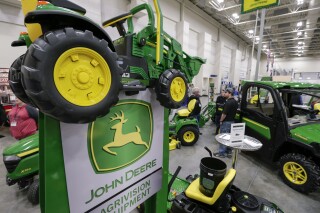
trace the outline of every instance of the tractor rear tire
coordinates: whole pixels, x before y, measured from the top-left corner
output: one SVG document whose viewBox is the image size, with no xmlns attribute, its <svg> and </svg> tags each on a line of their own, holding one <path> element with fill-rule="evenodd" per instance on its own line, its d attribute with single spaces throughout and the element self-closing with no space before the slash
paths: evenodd
<svg viewBox="0 0 320 213">
<path fill-rule="evenodd" d="M 36 40 L 29 48 L 26 54 L 22 68 L 22 72 L 23 76 L 22 80 L 26 93 L 43 113 L 61 121 L 68 123 L 87 123 L 93 121 L 98 117 L 102 117 L 108 113 L 111 106 L 117 103 L 119 91 L 122 86 L 120 79 L 123 70 L 118 66 L 116 53 L 111 51 L 106 40 L 96 38 L 90 30 L 82 31 L 71 28 L 65 28 L 48 32 Z"/>
<path fill-rule="evenodd" d="M 31 105 L 33 105 L 31 101 L 28 97 L 25 91 L 21 82 L 21 68 L 22 64 L 25 54 L 23 54 L 14 61 L 11 66 L 9 70 L 9 73 L 8 78 L 10 87 L 16 97 L 25 103 Z"/>
<path fill-rule="evenodd" d="M 162 73 L 156 84 L 155 89 L 157 97 L 157 99 L 160 103 L 163 106 L 170 109 L 176 109 L 182 106 L 184 102 L 187 97 L 188 87 L 186 78 L 183 73 L 178 70 L 174 69 L 168 69 Z"/>
<path fill-rule="evenodd" d="M 304 155 L 300 154 L 293 153 L 289 153 L 281 157 L 280 162 L 280 175 L 284 182 L 289 186 L 295 190 L 307 194 L 316 191 L 319 184 L 320 171 L 318 166 L 311 159 L 307 159 Z"/>
<path fill-rule="evenodd" d="M 197 127 L 193 125 L 189 125 L 181 128 L 178 132 L 177 137 L 181 143 L 181 145 L 186 146 L 191 146 L 195 144 L 198 140 L 200 135 L 198 127 Z"/>
<path fill-rule="evenodd" d="M 39 179 L 35 179 L 33 183 L 30 186 L 28 190 L 27 197 L 30 203 L 33 203 L 31 204 L 35 205 L 39 204 Z"/>
</svg>

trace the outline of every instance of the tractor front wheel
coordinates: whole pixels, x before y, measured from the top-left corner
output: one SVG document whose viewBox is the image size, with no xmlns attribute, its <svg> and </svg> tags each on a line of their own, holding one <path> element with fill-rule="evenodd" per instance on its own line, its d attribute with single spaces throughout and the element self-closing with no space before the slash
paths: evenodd
<svg viewBox="0 0 320 213">
<path fill-rule="evenodd" d="M 306 158 L 305 156 L 301 154 L 290 153 L 281 157 L 280 162 L 280 175 L 284 182 L 289 186 L 297 191 L 307 194 L 312 192 L 316 190 L 319 183 L 319 179 L 320 173 L 319 167 L 311 160 Z"/>
<path fill-rule="evenodd" d="M 182 74 L 179 70 L 173 69 L 169 69 L 164 72 L 161 75 L 156 85 L 155 89 L 157 97 L 157 99 L 160 103 L 163 106 L 170 109 L 175 109 L 181 107 L 187 97 L 188 88 L 187 81 L 183 73 Z"/>
<path fill-rule="evenodd" d="M 87 31 L 76 30 L 72 28 L 66 28 L 64 29 L 51 31 L 36 40 L 29 48 L 26 54 L 22 68 L 23 82 L 27 94 L 32 101 L 42 112 L 61 121 L 68 123 L 87 123 L 93 121 L 98 117 L 106 115 L 109 111 L 110 107 L 118 101 L 118 94 L 121 87 L 120 78 L 123 70 L 118 66 L 116 53 L 111 51 L 106 40 L 97 38 L 91 31 Z"/>
<path fill-rule="evenodd" d="M 30 105 L 33 105 L 26 93 L 21 82 L 21 70 L 22 62 L 24 58 L 25 54 L 23 54 L 14 61 L 11 66 L 9 70 L 9 76 L 8 74 L 9 84 L 11 89 L 17 98 L 26 103 Z"/>
<path fill-rule="evenodd" d="M 177 136 L 179 140 L 180 142 L 181 140 L 181 145 L 186 146 L 191 146 L 195 144 L 198 141 L 199 137 L 199 131 L 198 127 L 190 125 L 189 126 L 185 126 L 181 128 L 178 132 Z"/>
</svg>

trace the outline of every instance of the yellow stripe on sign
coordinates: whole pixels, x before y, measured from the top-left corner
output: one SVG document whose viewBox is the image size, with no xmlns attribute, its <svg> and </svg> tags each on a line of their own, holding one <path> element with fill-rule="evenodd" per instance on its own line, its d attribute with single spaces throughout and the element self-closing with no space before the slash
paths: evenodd
<svg viewBox="0 0 320 213">
<path fill-rule="evenodd" d="M 19 157 L 22 157 L 35 153 L 39 151 L 39 148 L 37 148 L 30 150 L 16 155 Z"/>
<path fill-rule="evenodd" d="M 128 15 L 124 17 L 118 19 L 114 21 L 104 25 L 103 27 L 108 27 L 112 25 L 113 25 L 113 24 L 125 19 L 129 18 L 133 16 L 131 13 L 130 15 Z"/>
<path fill-rule="evenodd" d="M 247 118 L 243 118 L 243 120 L 254 124 L 258 126 L 267 130 L 269 129 L 269 128 L 254 121 Z"/>
</svg>

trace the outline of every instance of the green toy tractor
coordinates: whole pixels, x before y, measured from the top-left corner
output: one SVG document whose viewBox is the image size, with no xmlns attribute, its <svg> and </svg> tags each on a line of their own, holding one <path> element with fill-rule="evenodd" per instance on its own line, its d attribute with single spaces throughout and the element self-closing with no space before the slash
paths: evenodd
<svg viewBox="0 0 320 213">
<path fill-rule="evenodd" d="M 192 57 L 182 51 L 181 44 L 163 31 L 162 14 L 157 0 L 154 1 L 157 17 L 157 29 L 155 25 L 155 19 L 153 11 L 149 4 L 143 4 L 134 8 L 128 13 L 116 17 L 103 23 L 104 27 L 116 27 L 121 37 L 113 42 L 103 28 L 84 16 L 86 9 L 66 0 L 50 0 L 50 2 L 33 0 L 21 0 L 22 8 L 25 15 L 25 22 L 31 42 L 30 46 L 22 59 L 21 70 L 16 81 L 24 89 L 26 98 L 42 112 L 61 121 L 69 123 L 87 123 L 107 114 L 111 106 L 117 103 L 119 90 L 124 90 L 127 95 L 135 94 L 148 88 L 155 88 L 157 99 L 161 105 L 167 108 L 179 108 L 187 96 L 188 84 L 199 71 L 205 60 L 197 57 Z M 139 32 L 134 33 L 133 16 L 142 10 L 146 10 L 149 18 L 148 25 Z M 124 25 L 127 21 L 127 31 Z"/>
<path fill-rule="evenodd" d="M 28 194 L 27 192 L 28 200 L 34 205 L 39 203 L 39 180 L 34 177 L 38 175 L 39 167 L 39 134 L 34 134 L 15 143 L 4 149 L 3 154 L 3 161 L 8 173 L 7 172 L 6 181 L 9 186 L 16 184 L 18 185 L 19 189 L 24 189 L 28 188 Z"/>
</svg>

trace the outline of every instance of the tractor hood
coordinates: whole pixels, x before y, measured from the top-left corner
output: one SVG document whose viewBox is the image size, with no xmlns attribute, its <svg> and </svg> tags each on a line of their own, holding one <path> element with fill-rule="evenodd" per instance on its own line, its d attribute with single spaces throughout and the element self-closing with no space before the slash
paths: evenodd
<svg viewBox="0 0 320 213">
<path fill-rule="evenodd" d="M 295 128 L 290 131 L 292 138 L 293 138 L 299 141 L 309 144 L 313 142 L 319 143 L 320 145 L 320 139 L 319 135 L 320 129 L 320 123 L 315 123 L 317 124 L 310 124 L 302 126 Z"/>
<path fill-rule="evenodd" d="M 40 148 L 39 147 L 39 136 L 37 132 L 36 134 L 32 135 L 17 142 L 4 149 L 3 154 L 5 156 L 16 155 L 20 155 L 21 153 L 25 153 L 32 150 L 33 151 L 37 151 L 36 149 Z"/>
</svg>

